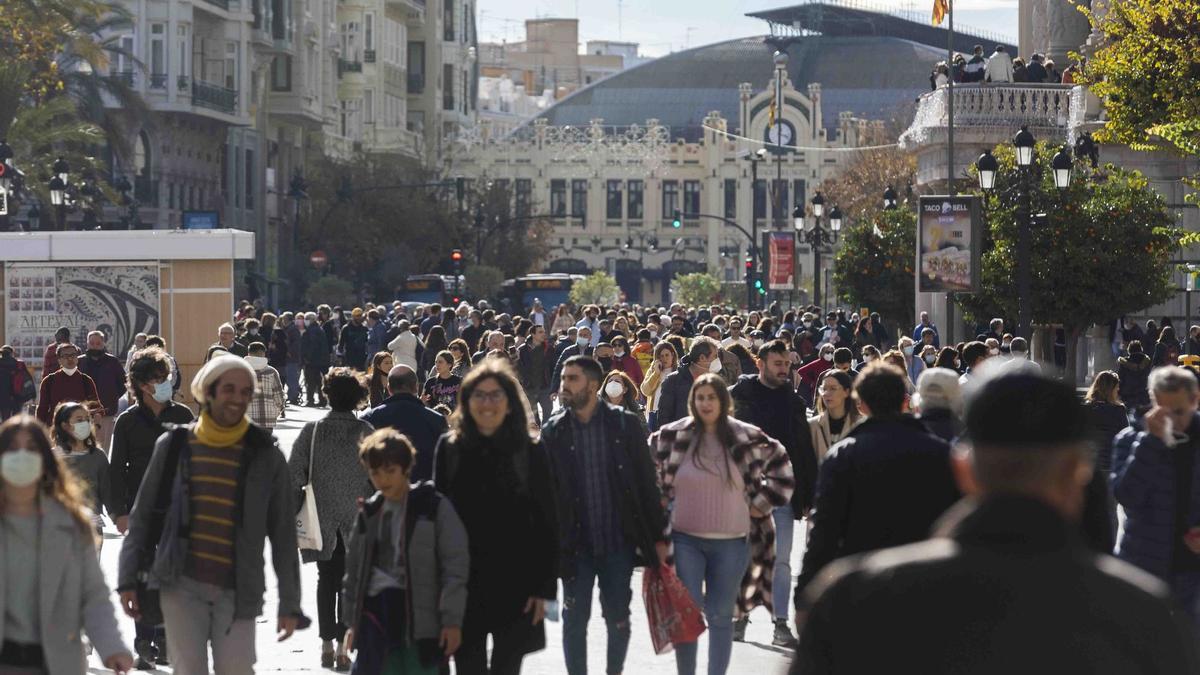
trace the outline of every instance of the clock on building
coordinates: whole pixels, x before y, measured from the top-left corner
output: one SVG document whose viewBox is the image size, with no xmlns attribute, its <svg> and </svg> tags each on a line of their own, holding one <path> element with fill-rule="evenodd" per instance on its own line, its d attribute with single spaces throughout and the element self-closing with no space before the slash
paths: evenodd
<svg viewBox="0 0 1200 675">
<path fill-rule="evenodd" d="M 793 125 L 786 120 L 777 120 L 775 124 L 771 124 L 765 128 L 764 139 L 769 150 L 776 151 L 776 146 L 794 146 L 796 134 Z"/>
</svg>

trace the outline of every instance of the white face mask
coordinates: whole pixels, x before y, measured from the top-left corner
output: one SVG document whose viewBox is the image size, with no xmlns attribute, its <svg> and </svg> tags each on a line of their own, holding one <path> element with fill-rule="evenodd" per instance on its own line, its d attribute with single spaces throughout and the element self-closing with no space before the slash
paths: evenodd
<svg viewBox="0 0 1200 675">
<path fill-rule="evenodd" d="M 926 363 L 931 365 L 935 363 L 936 359 L 936 355 L 927 355 L 923 357 Z"/>
<path fill-rule="evenodd" d="M 620 358 L 624 357 L 626 351 L 622 350 L 618 350 L 614 350 L 613 354 L 615 358 Z"/>
<path fill-rule="evenodd" d="M 753 340 L 753 345 L 756 349 L 757 348 L 761 347 L 763 345 L 763 341 L 761 338 L 757 338 Z"/>
<path fill-rule="evenodd" d="M 78 368 L 64 368 L 60 369 L 68 376 L 73 376 L 77 372 Z"/>
<path fill-rule="evenodd" d="M 6 482 L 15 487 L 26 487 L 32 485 L 42 476 L 43 462 L 41 454 L 37 452 L 25 449 L 15 449 L 4 453 L 0 459 L 0 474 Z"/>
<path fill-rule="evenodd" d="M 828 362 L 832 362 L 833 360 L 833 356 L 832 352 L 828 352 L 822 355 L 822 359 Z"/>
<path fill-rule="evenodd" d="M 582 348 L 587 347 L 590 343 L 590 337 L 576 337 L 576 344 Z"/>
<path fill-rule="evenodd" d="M 615 380 L 611 380 L 605 385 L 604 390 L 605 394 L 610 398 L 617 398 L 623 396 L 624 392 L 624 387 L 621 382 Z"/>
<path fill-rule="evenodd" d="M 80 421 L 72 424 L 72 434 L 78 441 L 85 441 L 91 436 L 92 430 L 92 424 L 88 421 Z"/>
<path fill-rule="evenodd" d="M 719 357 L 715 357 L 710 363 L 709 370 L 710 373 L 719 373 L 722 368 L 722 364 Z"/>
<path fill-rule="evenodd" d="M 994 356 L 995 356 L 999 355 L 1000 351 L 998 348 L 991 348 L 993 349 L 989 349 L 989 355 Z"/>
<path fill-rule="evenodd" d="M 156 384 L 155 389 L 152 396 L 157 403 L 165 403 L 171 399 L 173 394 L 173 384 L 168 380 L 164 380 L 164 381 Z"/>
<path fill-rule="evenodd" d="M 864 362 L 869 363 L 873 362 L 874 361 L 876 357 L 873 355 L 868 354 L 864 356 Z"/>
<path fill-rule="evenodd" d="M 266 357 L 256 356 L 247 356 L 246 359 L 250 366 L 257 371 L 266 368 L 268 364 L 268 360 Z"/>
</svg>

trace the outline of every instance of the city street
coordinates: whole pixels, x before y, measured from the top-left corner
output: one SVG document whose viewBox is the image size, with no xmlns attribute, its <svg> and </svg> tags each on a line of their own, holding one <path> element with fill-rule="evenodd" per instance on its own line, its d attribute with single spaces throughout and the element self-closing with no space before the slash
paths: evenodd
<svg viewBox="0 0 1200 675">
<path fill-rule="evenodd" d="M 284 643 L 275 642 L 274 632 L 277 598 L 274 579 L 268 562 L 268 590 L 264 616 L 259 618 L 257 629 L 257 672 L 320 672 L 320 641 L 317 635 L 315 593 L 317 573 L 315 564 L 302 565 L 303 605 L 305 614 L 313 618 L 314 624 L 309 630 L 300 632 Z M 790 661 L 790 653 L 771 645 L 773 627 L 766 612 L 760 608 L 752 616 L 745 643 L 735 643 L 730 673 L 753 673 L 757 675 L 774 675 L 784 672 Z M 641 577 L 639 569 L 633 576 L 632 639 L 624 673 L 635 674 L 673 672 L 675 667 L 673 654 L 655 656 L 650 643 L 645 612 L 641 599 Z M 534 675 L 555 675 L 565 672 L 561 648 L 561 622 L 547 622 L 547 649 L 526 658 L 522 672 Z M 286 455 L 303 424 L 323 416 L 328 411 L 288 406 L 286 420 L 281 420 L 275 432 Z M 594 601 L 589 636 L 589 666 L 592 673 L 605 673 L 605 630 L 598 597 Z M 115 584 L 118 555 L 122 539 L 107 521 L 101 558 L 105 576 L 111 586 Z M 127 644 L 132 648 L 133 622 L 122 614 L 119 618 Z M 702 636 L 698 672 L 706 672 L 706 637 Z M 91 673 L 107 672 L 94 654 L 89 663 Z M 793 570 L 798 570 L 803 548 L 797 546 L 793 554 Z M 159 667 L 158 672 L 172 672 L 170 667 Z"/>
</svg>

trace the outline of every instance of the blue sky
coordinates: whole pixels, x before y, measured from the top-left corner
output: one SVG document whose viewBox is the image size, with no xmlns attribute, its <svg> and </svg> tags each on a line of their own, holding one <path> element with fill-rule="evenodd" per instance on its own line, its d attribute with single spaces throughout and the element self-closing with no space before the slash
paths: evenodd
<svg viewBox="0 0 1200 675">
<path fill-rule="evenodd" d="M 640 42 L 642 54 L 657 56 L 683 49 L 745 36 L 765 34 L 767 30 L 765 22 L 743 16 L 748 12 L 788 6 L 795 3 L 788 0 L 478 0 L 479 35 L 483 41 L 520 41 L 524 36 L 524 19 L 543 17 L 579 18 L 581 43 L 589 39 L 607 39 Z M 1017 32 L 1017 0 L 955 0 L 955 22 L 1009 36 L 1015 44 Z M 932 7 L 932 0 L 859 0 L 879 7 L 903 11 L 916 11 L 928 16 Z"/>
</svg>

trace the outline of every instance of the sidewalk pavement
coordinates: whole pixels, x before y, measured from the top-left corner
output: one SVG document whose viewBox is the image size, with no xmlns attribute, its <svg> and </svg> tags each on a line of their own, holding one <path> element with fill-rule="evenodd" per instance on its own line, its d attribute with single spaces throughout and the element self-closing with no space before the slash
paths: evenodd
<svg viewBox="0 0 1200 675">
<path fill-rule="evenodd" d="M 290 640 L 280 643 L 275 638 L 275 615 L 278 599 L 268 544 L 266 548 L 267 590 L 264 615 L 257 620 L 257 672 L 303 673 L 308 672 L 333 672 L 320 668 L 320 640 L 317 635 L 315 590 L 317 582 L 316 565 L 301 565 L 302 609 L 315 623 L 309 630 L 297 632 Z M 745 643 L 735 643 L 729 674 L 777 675 L 786 672 L 791 656 L 788 651 L 771 645 L 773 627 L 770 616 L 761 607 L 752 614 Z M 641 571 L 636 570 L 632 581 L 633 599 L 631 608 L 632 636 L 624 672 L 628 675 L 666 674 L 676 671 L 673 653 L 656 656 L 651 646 L 645 611 L 641 596 Z M 565 670 L 562 648 L 562 622 L 547 622 L 547 649 L 526 657 L 522 670 L 524 675 L 561 675 Z M 323 417 L 329 411 L 287 405 L 287 419 L 281 420 L 275 431 L 282 450 L 287 455 L 303 424 Z M 593 616 L 590 624 L 588 659 L 590 673 L 605 674 L 606 635 L 597 592 L 593 605 Z M 110 587 L 114 586 L 117 575 L 117 561 L 122 538 L 106 520 L 101 564 Z M 119 621 L 128 646 L 132 649 L 134 631 L 133 622 L 118 609 Z M 702 635 L 697 673 L 706 673 L 707 637 Z M 107 673 L 96 654 L 89 658 L 89 673 Z M 797 542 L 793 552 L 793 571 L 798 570 L 803 553 L 801 542 Z M 171 667 L 159 667 L 156 672 L 171 673 Z M 797 526 L 798 535 L 805 529 Z"/>
</svg>

